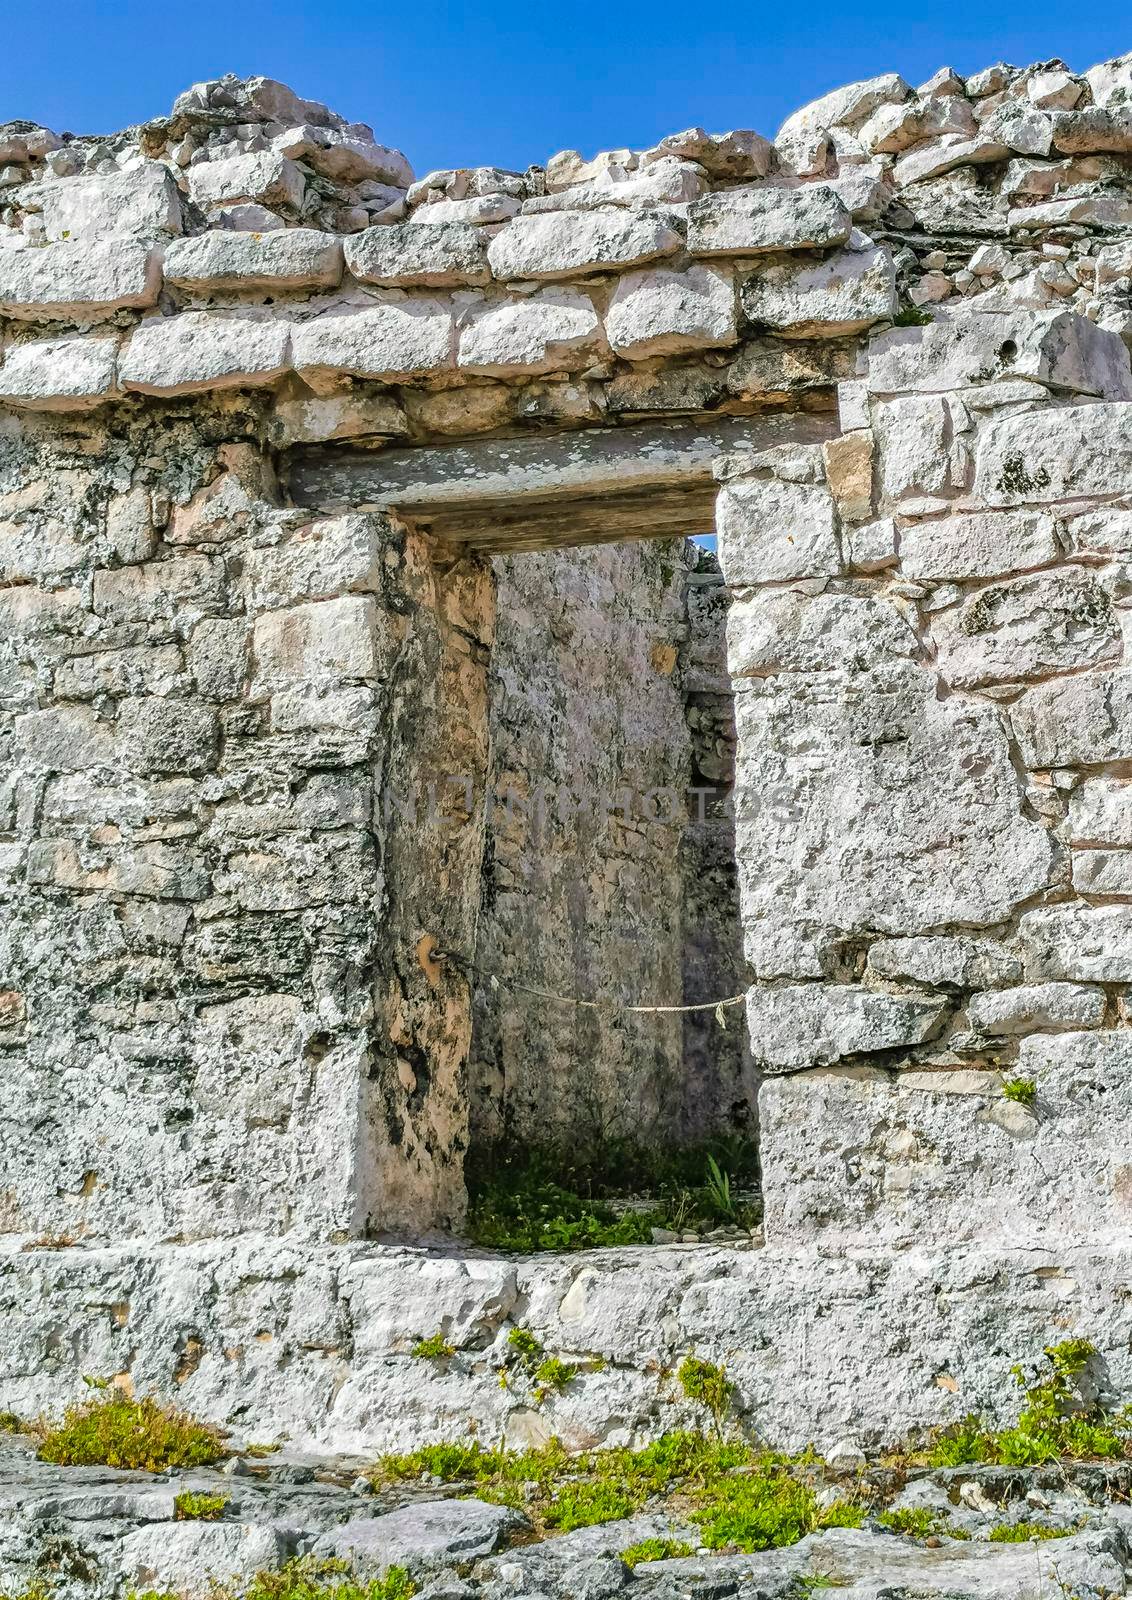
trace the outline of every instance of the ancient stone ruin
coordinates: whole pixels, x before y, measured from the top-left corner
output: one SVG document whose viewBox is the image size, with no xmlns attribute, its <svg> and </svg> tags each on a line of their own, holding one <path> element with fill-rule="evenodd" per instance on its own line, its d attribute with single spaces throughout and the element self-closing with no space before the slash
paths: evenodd
<svg viewBox="0 0 1132 1600">
<path fill-rule="evenodd" d="M 1018 1411 L 1006 1368 L 1070 1337 L 1086 1340 L 1105 1404 L 1132 1400 L 1132 1028 L 1132 675 L 1124 665 L 1132 578 L 1132 55 L 1075 75 L 1059 61 L 909 85 L 893 73 L 835 91 L 790 117 L 776 138 L 688 129 L 645 151 L 563 152 L 538 167 L 414 173 L 371 132 L 265 78 L 196 84 L 162 117 L 113 137 L 75 138 L 20 121 L 0 125 L 0 1408 L 25 1419 L 83 1398 L 85 1377 L 170 1399 L 242 1440 L 282 1444 L 283 1477 L 242 1490 L 239 1522 L 173 1523 L 172 1491 L 0 1460 L 0 1577 L 24 1580 L 64 1536 L 87 1553 L 59 1579 L 78 1595 L 172 1588 L 276 1563 L 378 1518 L 350 1488 L 297 1496 L 308 1462 L 466 1439 L 524 1447 L 638 1444 L 703 1418 L 674 1375 L 687 1356 L 725 1367 L 739 1425 L 775 1445 L 857 1465 L 886 1446 L 977 1412 L 1002 1424 Z M 758 1127 L 765 1221 L 752 1235 L 519 1257 L 467 1243 L 465 1165 L 477 1149 L 606 1136 L 684 1143 Z M 858 1593 L 1056 1593 L 1125 1593 L 1124 1522 L 1083 1508 L 1054 1567 L 987 1543 L 898 1550 L 891 1532 L 822 1533 Z M 693 1562 L 633 1578 L 592 1529 L 571 1559 L 496 1557 L 436 1596 L 480 1594 L 794 1594 L 812 1556 L 736 1569 L 722 1590 Z M 549 1394 L 495 1381 L 516 1327 L 584 1375 Z M 512 1524 L 428 1523 L 431 1555 L 487 1557 Z M 438 1328 L 450 1353 L 440 1368 L 412 1350 Z M 719 563 L 685 536 L 717 532 Z"/>
</svg>

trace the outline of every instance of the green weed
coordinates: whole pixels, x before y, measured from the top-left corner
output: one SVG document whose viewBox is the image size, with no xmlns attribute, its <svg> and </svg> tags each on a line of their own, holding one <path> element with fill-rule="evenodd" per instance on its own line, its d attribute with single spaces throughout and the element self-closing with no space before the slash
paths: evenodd
<svg viewBox="0 0 1132 1600">
<path fill-rule="evenodd" d="M 219 1493 L 197 1493 L 186 1491 L 176 1495 L 174 1501 L 175 1519 L 181 1521 L 193 1520 L 204 1521 L 218 1521 L 229 1502 L 229 1496 Z"/>
<path fill-rule="evenodd" d="M 359 1580 L 348 1563 L 337 1559 L 321 1560 L 309 1556 L 293 1558 L 277 1571 L 261 1571 L 237 1589 L 230 1584 L 211 1583 L 207 1600 L 411 1600 L 417 1589 L 404 1567 L 392 1566 L 381 1578 Z"/>
<path fill-rule="evenodd" d="M 1028 1107 L 1034 1107 L 1037 1097 L 1037 1086 L 1035 1080 L 1023 1078 L 1011 1078 L 1002 1080 L 1002 1090 L 1005 1098 Z"/>
<path fill-rule="evenodd" d="M 1011 1375 L 1026 1397 L 1016 1426 L 998 1430 L 989 1427 L 975 1414 L 937 1435 L 926 1457 L 930 1466 L 943 1467 L 980 1463 L 1014 1466 L 1036 1466 L 1059 1460 L 1117 1459 L 1127 1455 L 1132 1431 L 1132 1421 L 1125 1412 L 1110 1414 L 1097 1402 L 1084 1402 L 1077 1381 L 1097 1351 L 1087 1339 L 1071 1338 L 1044 1350 L 1045 1368 L 1031 1375 L 1019 1364 L 1011 1368 Z"/>
<path fill-rule="evenodd" d="M 987 1536 L 989 1541 L 999 1543 L 1022 1543 L 1037 1540 L 1049 1540 L 1066 1536 L 1075 1530 L 1064 1528 L 1054 1528 L 1031 1522 L 1020 1522 L 1012 1524 L 1000 1524 L 992 1528 Z"/>
<path fill-rule="evenodd" d="M 678 1540 L 662 1538 L 648 1538 L 638 1542 L 621 1552 L 621 1560 L 631 1569 L 641 1564 L 657 1561 L 675 1559 L 690 1556 L 695 1553 L 693 1547 Z"/>
<path fill-rule="evenodd" d="M 727 1378 L 725 1368 L 695 1357 L 688 1357 L 682 1362 L 677 1374 L 683 1392 L 691 1400 L 704 1406 L 711 1414 L 717 1430 L 722 1428 L 723 1421 L 732 1405 L 736 1394 L 735 1385 Z"/>
<path fill-rule="evenodd" d="M 410 1352 L 414 1359 L 443 1360 L 455 1355 L 455 1349 L 447 1340 L 443 1332 L 438 1331 L 431 1336 L 417 1340 Z"/>
<path fill-rule="evenodd" d="M 91 1402 L 70 1407 L 58 1426 L 45 1425 L 40 1433 L 39 1458 L 64 1466 L 106 1465 L 119 1468 L 161 1471 L 171 1467 L 188 1468 L 212 1464 L 227 1453 L 220 1430 L 150 1396 L 136 1400 L 114 1390 Z"/>
</svg>

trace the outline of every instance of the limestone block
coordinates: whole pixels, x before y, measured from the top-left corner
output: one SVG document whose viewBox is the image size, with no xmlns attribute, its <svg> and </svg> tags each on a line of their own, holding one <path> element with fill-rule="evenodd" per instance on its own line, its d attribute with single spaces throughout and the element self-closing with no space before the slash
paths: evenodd
<svg viewBox="0 0 1132 1600">
<path fill-rule="evenodd" d="M 1053 768 L 1132 759 L 1132 672 L 1107 671 L 1066 678 L 1033 687 L 1010 708 L 1010 715 L 1024 762 L 1031 768 Z"/>
<path fill-rule="evenodd" d="M 1053 143 L 1057 150 L 1069 154 L 1108 152 L 1123 154 L 1132 151 L 1132 114 L 1124 105 L 1087 107 L 1083 109 L 1062 111 L 1055 116 L 1053 123 Z"/>
<path fill-rule="evenodd" d="M 138 1591 L 152 1590 L 171 1591 L 198 1600 L 207 1594 L 214 1577 L 223 1573 L 226 1580 L 249 1580 L 258 1572 L 275 1570 L 287 1556 L 289 1544 L 286 1532 L 268 1523 L 200 1522 L 155 1523 L 127 1533 L 120 1544 L 117 1560 L 124 1578 Z"/>
<path fill-rule="evenodd" d="M 373 598 L 346 596 L 265 613 L 256 618 L 253 627 L 253 653 L 256 670 L 252 694 L 262 694 L 304 683 L 333 687 L 342 679 L 373 679 L 379 668 L 377 645 L 378 612 Z"/>
<path fill-rule="evenodd" d="M 919 645 L 914 631 L 897 607 L 879 598 L 833 594 L 805 595 L 790 591 L 766 590 L 733 601 L 727 620 L 728 669 L 732 680 L 791 672 L 866 671 L 896 657 L 918 655 Z"/>
<path fill-rule="evenodd" d="M 627 212 L 612 208 L 578 215 L 559 213 L 516 217 L 499 231 L 488 248 L 488 259 L 496 279 L 562 279 L 602 270 L 618 271 L 672 254 L 682 247 L 682 238 L 661 215 L 647 211 Z"/>
<path fill-rule="evenodd" d="M 847 242 L 852 226 L 850 214 L 838 196 L 827 186 L 814 184 L 792 189 L 771 186 L 724 190 L 701 198 L 688 209 L 688 250 L 695 256 L 744 255 L 799 249 L 824 249 Z"/>
<path fill-rule="evenodd" d="M 413 170 L 401 151 L 376 143 L 365 124 L 355 124 L 348 130 L 329 129 L 302 122 L 273 139 L 274 148 L 294 161 L 303 161 L 316 172 L 338 183 L 355 185 L 367 182 L 382 184 L 404 191 L 413 181 Z"/>
<path fill-rule="evenodd" d="M 886 250 L 871 247 L 838 251 L 813 266 L 793 261 L 767 266 L 746 280 L 741 291 L 743 307 L 751 322 L 777 328 L 793 337 L 813 338 L 857 332 L 898 312 L 894 263 Z"/>
<path fill-rule="evenodd" d="M 769 478 L 738 480 L 722 485 L 716 501 L 716 525 L 721 565 L 732 589 L 782 579 L 837 575 L 841 566 L 832 496 L 825 485 L 791 483 Z"/>
<path fill-rule="evenodd" d="M 484 236 L 476 226 L 461 222 L 378 225 L 348 238 L 345 245 L 347 267 L 358 281 L 392 286 L 446 287 L 487 284 L 491 277 Z"/>
<path fill-rule="evenodd" d="M 313 1548 L 316 1557 L 345 1559 L 363 1575 L 383 1573 L 391 1566 L 403 1566 L 415 1572 L 449 1561 L 468 1561 L 487 1555 L 499 1548 L 511 1535 L 528 1526 L 526 1517 L 513 1509 L 472 1499 L 419 1502 L 374 1518 L 359 1517 L 321 1536 Z"/>
<path fill-rule="evenodd" d="M 324 315 L 292 326 L 292 363 L 300 376 L 311 378 L 339 374 L 388 381 L 444 370 L 454 366 L 454 327 L 451 309 L 438 300 L 390 298 L 355 312 Z"/>
<path fill-rule="evenodd" d="M 185 555 L 168 559 L 95 572 L 93 580 L 93 610 L 113 623 L 148 622 L 160 619 L 190 622 L 205 614 L 214 613 L 223 607 L 225 596 L 225 578 L 222 564 L 204 555 Z"/>
<path fill-rule="evenodd" d="M 949 936 L 923 936 L 897 939 L 879 939 L 869 947 L 868 970 L 886 980 L 907 980 L 933 988 L 977 989 L 1017 983 L 1024 974 L 1021 961 L 1001 945 L 991 941 Z"/>
<path fill-rule="evenodd" d="M 895 523 L 893 517 L 884 517 L 860 526 L 847 528 L 843 534 L 843 546 L 847 565 L 852 569 L 867 573 L 874 573 L 896 565 L 898 559 L 896 546 L 897 540 Z"/>
<path fill-rule="evenodd" d="M 126 241 L 63 243 L 23 250 L 0 250 L 0 314 L 38 321 L 60 319 L 82 322 L 102 319 L 120 310 L 146 308 L 156 303 L 161 284 L 160 253 L 144 244 Z"/>
<path fill-rule="evenodd" d="M 181 203 L 175 181 L 164 163 L 147 161 L 123 171 L 56 179 L 36 187 L 34 197 L 41 207 L 46 237 L 52 241 L 100 242 L 115 234 L 151 239 L 182 233 Z"/>
<path fill-rule="evenodd" d="M 705 175 L 698 165 L 672 157 L 664 157 L 650 165 L 646 170 L 619 174 L 616 168 L 605 171 L 593 179 L 556 192 L 524 200 L 521 210 L 524 215 L 558 211 L 584 212 L 611 205 L 648 209 L 686 204 L 697 199 L 708 186 Z"/>
<path fill-rule="evenodd" d="M 858 986 L 814 983 L 773 987 L 757 985 L 748 992 L 747 1017 L 753 1059 L 765 1072 L 772 1073 L 825 1065 L 845 1058 L 919 1044 L 932 1036 L 941 1023 L 947 1004 L 941 998 L 911 998 L 871 992 Z"/>
<path fill-rule="evenodd" d="M 276 446 L 285 447 L 295 443 L 314 443 L 368 437 L 402 439 L 409 431 L 407 417 L 395 398 L 385 393 L 367 393 L 351 390 L 320 396 L 305 392 L 297 396 L 276 397 L 268 424 L 270 441 Z"/>
<path fill-rule="evenodd" d="M 505 222 L 519 212 L 521 203 L 517 197 L 504 193 L 498 193 L 470 197 L 458 200 L 442 199 L 425 204 L 412 211 L 408 219 L 409 225 L 426 225 L 433 226 L 453 224 L 483 226 Z"/>
<path fill-rule="evenodd" d="M 1123 195 L 1103 193 L 1050 201 L 1040 204 L 1012 208 L 1008 214 L 1008 224 L 1011 228 L 1034 227 L 1055 227 L 1065 225 L 1080 224 L 1103 228 L 1124 228 L 1132 224 L 1132 199 Z"/>
<path fill-rule="evenodd" d="M 195 204 L 205 208 L 242 201 L 258 202 L 269 208 L 283 206 L 297 210 L 301 207 L 305 188 L 305 177 L 296 163 L 275 152 L 263 151 L 203 162 L 188 169 L 190 195 Z"/>
<path fill-rule="evenodd" d="M 1089 573 L 1071 569 L 984 588 L 968 600 L 933 617 L 932 628 L 941 676 L 954 686 L 970 688 L 1001 682 L 1019 682 L 1059 672 L 1070 672 L 1120 660 L 1123 646 L 1120 626 L 1108 595 Z"/>
<path fill-rule="evenodd" d="M 931 933 L 952 923 L 974 928 L 996 924 L 1051 881 L 1053 850 L 1045 827 L 1026 816 L 1001 712 L 990 704 L 955 696 L 939 699 L 934 675 L 898 657 L 878 670 L 749 683 L 736 697 L 739 748 L 735 803 L 741 900 L 748 943 L 768 937 L 814 942 L 814 931 L 883 933 L 895 936 Z"/>
<path fill-rule="evenodd" d="M 563 289 L 548 289 L 516 301 L 489 301 L 461 315 L 457 361 L 461 370 L 493 376 L 529 375 L 560 370 L 575 370 L 589 364 L 604 347 L 601 323 L 592 301 L 584 293 Z"/>
<path fill-rule="evenodd" d="M 1073 549 L 1079 551 L 1124 554 L 1132 554 L 1132 511 L 1116 507 L 1107 507 L 1102 510 L 1088 512 L 1068 517 L 1064 525 Z"/>
<path fill-rule="evenodd" d="M 341 240 L 312 229 L 296 228 L 264 233 L 217 230 L 170 243 L 164 254 L 165 281 L 180 288 L 202 292 L 225 290 L 293 290 L 335 286 L 341 281 L 343 261 Z"/>
<path fill-rule="evenodd" d="M 668 155 L 696 163 L 715 179 L 745 179 L 766 177 L 773 161 L 773 145 L 754 131 L 745 129 L 714 135 L 697 126 L 662 138 L 657 145 L 640 154 L 640 166 L 646 167 Z"/>
<path fill-rule="evenodd" d="M 944 135 L 970 136 L 976 131 L 975 117 L 967 101 L 960 94 L 922 99 L 918 97 L 895 105 L 887 104 L 878 107 L 858 130 L 858 136 L 863 146 L 872 153 L 897 154 L 924 140 Z"/>
<path fill-rule="evenodd" d="M 1070 837 L 1074 847 L 1107 845 L 1132 848 L 1132 782 L 1116 778 L 1099 777 L 1086 780 L 1071 792 L 1069 804 Z"/>
<path fill-rule="evenodd" d="M 267 317 L 254 317 L 203 311 L 187 311 L 173 317 L 154 317 L 142 323 L 132 334 L 118 364 L 122 388 L 146 394 L 165 396 L 229 388 L 273 386 L 288 370 L 289 323 Z"/>
<path fill-rule="evenodd" d="M 861 522 L 870 519 L 872 508 L 874 436 L 868 428 L 845 433 L 823 445 L 826 478 L 841 518 L 847 522 Z"/>
<path fill-rule="evenodd" d="M 61 662 L 55 674 L 54 687 L 57 696 L 67 699 L 91 699 L 103 694 L 127 695 L 148 692 L 164 696 L 172 691 L 184 666 L 181 651 L 177 646 L 138 646 L 89 653 L 72 657 Z"/>
<path fill-rule="evenodd" d="M 1077 891 L 1086 895 L 1126 898 L 1132 897 L 1132 850 L 1103 850 L 1097 849 L 1074 854 L 1072 865 L 1072 883 Z"/>
<path fill-rule="evenodd" d="M 0 403 L 39 410 L 56 411 L 87 410 L 104 403 L 116 390 L 118 342 L 116 338 L 84 336 L 49 340 L 36 340 L 7 346 L 0 369 Z"/>
<path fill-rule="evenodd" d="M 885 1241 L 892 1248 L 922 1245 L 926 1221 L 950 1248 L 975 1240 L 984 1251 L 996 1241 L 1024 1240 L 1029 1249 L 1079 1238 L 1084 1218 L 1092 1239 L 1117 1239 L 1126 1229 L 1125 1178 L 1128 1120 L 1132 1110 L 1132 1032 L 1101 1031 L 1032 1034 L 1021 1041 L 1015 1075 L 1036 1081 L 1039 1113 L 1004 1098 L 999 1072 L 902 1070 L 895 1075 L 835 1069 L 766 1081 L 760 1094 L 767 1232 L 780 1246 L 810 1244 L 837 1251 Z"/>
<path fill-rule="evenodd" d="M 904 499 L 937 496 L 951 487 L 952 412 L 947 402 L 940 397 L 916 397 L 878 402 L 873 408 L 874 428 L 878 446 L 878 474 L 883 500 L 889 505 Z"/>
<path fill-rule="evenodd" d="M 894 394 L 915 391 L 949 391 L 996 381 L 1024 378 L 1060 390 L 1070 390 L 1114 400 L 1132 399 L 1132 371 L 1128 351 L 1120 337 L 1077 315 L 1064 311 L 987 314 L 965 310 L 962 316 L 917 327 L 888 329 L 873 337 L 869 344 L 867 387 L 872 394 Z"/>
<path fill-rule="evenodd" d="M 1083 75 L 1090 88 L 1095 106 L 1104 107 L 1111 103 L 1122 105 L 1132 96 L 1132 54 L 1127 54 L 1089 68 Z"/>
<path fill-rule="evenodd" d="M 120 759 L 127 769 L 142 775 L 186 773 L 195 774 L 210 770 L 215 766 L 218 746 L 216 714 L 213 708 L 192 700 L 178 700 L 151 695 L 123 701 L 119 708 L 117 727 Z"/>
<path fill-rule="evenodd" d="M 380 588 L 383 524 L 379 519 L 362 514 L 349 514 L 336 518 L 319 520 L 300 529 L 279 545 L 249 550 L 244 563 L 243 582 L 249 611 L 278 609 L 296 600 L 320 600 L 351 592 L 374 592 Z"/>
<path fill-rule="evenodd" d="M 881 105 L 901 103 L 912 94 L 911 86 L 896 73 L 883 75 L 839 88 L 811 102 L 789 116 L 780 128 L 774 142 L 778 153 L 801 172 L 812 170 L 810 159 L 815 134 L 837 125 L 858 130 Z"/>
<path fill-rule="evenodd" d="M 51 709 L 28 713 L 15 719 L 13 731 L 13 755 L 16 768 L 34 772 L 72 772 L 94 767 L 117 765 L 116 744 L 111 726 L 85 706 L 62 705 Z"/>
<path fill-rule="evenodd" d="M 1132 905 L 1076 905 L 1047 906 L 1026 912 L 1019 922 L 1019 938 L 1025 957 L 1027 977 L 1034 981 L 1121 983 L 1132 981 Z"/>
<path fill-rule="evenodd" d="M 612 349 L 630 361 L 737 343 L 735 284 L 729 272 L 694 265 L 683 271 L 658 269 L 626 274 L 617 284 L 606 315 L 605 326 Z"/>
<path fill-rule="evenodd" d="M 1059 559 L 1061 552 L 1053 519 L 1045 514 L 1018 511 L 1010 512 L 976 512 L 914 523 L 899 529 L 899 562 L 904 576 L 915 580 L 950 581 L 989 577 L 1043 566 Z"/>
<path fill-rule="evenodd" d="M 208 699 L 237 700 L 243 689 L 248 663 L 248 625 L 243 618 L 201 620 L 193 630 L 189 643 L 187 662 L 197 693 Z"/>
<path fill-rule="evenodd" d="M 946 135 L 922 145 L 897 158 L 893 173 L 893 182 L 899 190 L 944 175 L 961 166 L 996 163 L 1009 157 L 1010 147 L 994 131 L 969 138 Z"/>
<path fill-rule="evenodd" d="M 1105 1009 L 1104 990 L 1088 985 L 1052 982 L 972 995 L 967 1007 L 968 1018 L 972 1027 L 986 1035 L 1009 1035 L 1036 1032 L 1086 1029 L 1101 1026 Z"/>
</svg>

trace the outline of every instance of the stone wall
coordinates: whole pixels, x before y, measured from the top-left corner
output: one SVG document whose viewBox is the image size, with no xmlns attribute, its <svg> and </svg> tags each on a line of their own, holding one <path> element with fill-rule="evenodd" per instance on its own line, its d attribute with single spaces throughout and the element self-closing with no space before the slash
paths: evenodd
<svg viewBox="0 0 1132 1600">
<path fill-rule="evenodd" d="M 497 557 L 498 619 L 489 692 L 494 807 L 486 838 L 483 907 L 478 930 L 472 1072 L 472 1136 L 479 1144 L 582 1144 L 617 1138 L 663 1144 L 747 1125 L 754 1117 L 754 1092 L 741 1022 L 722 1032 L 712 1013 L 634 1015 L 623 1008 L 636 1004 L 690 1004 L 741 991 L 738 914 L 725 794 L 732 732 L 718 591 L 703 584 L 714 564 L 685 541 L 649 541 L 596 547 L 582 560 L 568 551 Z M 510 980 L 601 1003 L 602 1011 L 544 1002 L 508 985 Z"/>
<path fill-rule="evenodd" d="M 17 1404 L 72 1394 L 91 1368 L 182 1392 L 211 1415 L 244 1416 L 315 1442 L 388 1443 L 478 1423 L 533 1437 L 547 1420 L 519 1396 L 481 1395 L 479 1361 L 510 1320 L 527 1319 L 567 1354 L 616 1349 L 550 1418 L 577 1440 L 656 1433 L 671 1419 L 664 1374 L 688 1348 L 725 1360 L 766 1431 L 799 1443 L 834 1422 L 876 1441 L 987 1403 L 989 1368 L 1071 1331 L 1096 1339 L 1125 1393 L 1129 923 L 1127 616 L 1132 56 L 1076 75 L 1057 62 L 908 84 L 891 74 L 836 91 L 790 118 L 776 138 L 685 130 L 647 151 L 565 152 L 522 174 L 487 167 L 413 176 L 370 132 L 266 79 L 195 85 L 164 119 L 97 141 L 5 124 L 0 219 L 0 894 L 0 1011 L 9 1307 L 19 1323 L 2 1368 Z M 476 950 L 484 813 L 453 804 L 423 824 L 411 801 L 445 772 L 490 774 L 491 556 L 571 546 L 570 572 L 619 570 L 575 547 L 707 525 L 714 462 L 737 716 L 736 850 L 766 1174 L 766 1249 L 514 1264 L 347 1242 L 379 1229 L 460 1225 L 472 994 L 453 953 Z M 723 674 L 664 623 L 683 769 L 727 768 Z M 682 828 L 663 893 L 710 883 L 728 846 L 718 818 L 709 837 Z M 440 1324 L 468 1357 L 450 1382 L 388 1360 Z M 688 942 L 654 969 L 690 993 L 702 956 Z M 701 1036 L 682 1095 L 719 1092 Z M 524 664 L 523 707 L 551 692 L 548 664 Z M 627 837 L 617 858 L 644 914 Z M 598 755 L 593 707 L 579 739 Z"/>
<path fill-rule="evenodd" d="M 255 411 L 239 405 L 207 411 L 177 406 L 78 426 L 38 420 L 6 424 L 0 481 L 3 628 L 0 632 L 4 920 L 0 944 L 4 1230 L 30 1237 L 202 1236 L 258 1228 L 335 1239 L 431 1214 L 459 1221 L 467 1027 L 461 979 L 425 973 L 413 958 L 425 881 L 429 918 L 471 932 L 481 839 L 442 836 L 383 815 L 384 775 L 442 755 L 445 762 L 484 759 L 466 743 L 482 725 L 491 574 L 476 564 L 458 580 L 439 580 L 419 540 L 385 518 L 357 515 L 318 519 L 279 506 Z M 422 683 L 444 702 L 429 717 Z"/>
<path fill-rule="evenodd" d="M 762 1100 L 768 1231 L 777 1241 L 910 1245 L 928 1236 L 972 1240 L 1121 1235 L 1128 1218 L 1126 985 L 1132 979 L 1125 684 L 1127 496 L 1132 370 L 1120 337 L 1063 314 L 978 315 L 879 334 L 869 343 L 866 377 L 842 390 L 844 434 L 829 445 L 722 462 L 719 522 L 723 566 L 736 593 L 729 643 L 739 734 L 738 845 L 747 953 L 760 978 L 747 999 L 753 1050 L 768 1078 Z M 1002 1097 L 1011 1078 L 1032 1086 L 1034 1106 Z"/>
</svg>

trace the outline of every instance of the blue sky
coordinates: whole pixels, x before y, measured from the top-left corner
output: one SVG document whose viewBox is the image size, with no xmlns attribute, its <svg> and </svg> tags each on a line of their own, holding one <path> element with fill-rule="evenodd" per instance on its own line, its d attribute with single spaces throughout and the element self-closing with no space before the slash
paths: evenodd
<svg viewBox="0 0 1132 1600">
<path fill-rule="evenodd" d="M 55 0 L 34 14 L 0 0 L 0 23 L 8 11 L 7 41 L 0 55 L 0 120 L 25 115 L 61 131 L 108 132 L 168 110 L 176 93 L 193 81 L 230 71 L 271 75 L 357 120 L 371 122 L 379 139 L 402 148 L 417 169 L 488 162 L 521 168 L 562 148 L 642 147 L 695 122 L 715 131 L 742 125 L 772 135 L 785 114 L 833 86 L 883 71 L 899 70 L 915 84 L 944 62 L 968 73 L 1001 58 L 1021 64 L 1058 54 L 1078 69 L 1132 48 L 1132 14 L 1119 2 L 1092 8 L 1046 0 L 900 0 L 692 5 L 660 0 L 591 4 L 584 0 L 438 4 L 430 0 L 292 0 L 286 5 L 253 0 Z"/>
</svg>

